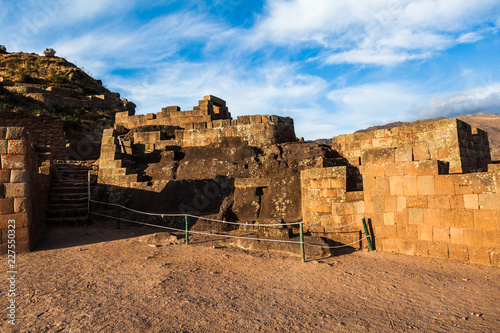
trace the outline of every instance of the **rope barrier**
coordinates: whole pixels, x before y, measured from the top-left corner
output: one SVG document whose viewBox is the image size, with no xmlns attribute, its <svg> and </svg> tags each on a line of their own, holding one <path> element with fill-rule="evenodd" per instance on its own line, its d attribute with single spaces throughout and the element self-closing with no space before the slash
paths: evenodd
<svg viewBox="0 0 500 333">
<path fill-rule="evenodd" d="M 253 238 L 240 236 L 216 234 L 190 230 L 189 233 L 205 235 L 225 237 L 232 238 L 237 238 L 262 241 L 279 242 L 286 243 L 301 244 L 301 242 L 270 239 L 260 238 Z M 90 213 L 93 214 L 114 219 L 118 219 L 124 221 L 134 223 L 155 227 L 171 230 L 177 231 L 184 232 L 185 230 L 175 228 L 156 225 L 143 222 L 135 221 L 102 214 L 93 212 Z"/>
<path fill-rule="evenodd" d="M 205 235 L 222 237 L 229 238 L 237 238 L 242 239 L 262 241 L 275 242 L 297 244 L 302 244 L 302 242 L 293 241 L 279 240 L 262 238 L 258 238 L 239 236 L 230 235 L 224 234 L 208 233 L 204 232 L 190 230 L 189 233 Z M 122 218 L 118 218 L 115 216 L 106 215 L 95 212 L 88 212 L 91 214 L 132 223 L 133 223 L 170 230 L 184 232 L 185 230 L 181 229 L 163 226 L 142 222 Z M 367 238 L 365 237 L 352 243 L 340 246 L 327 247 L 319 244 L 303 243 L 305 245 L 316 247 L 320 247 L 326 249 L 331 249 L 347 247 L 354 244 L 358 243 Z M 180 214 L 177 216 L 184 216 L 184 214 Z M 116 206 L 120 206 L 121 205 L 112 204 Z"/>
<path fill-rule="evenodd" d="M 358 243 L 364 240 L 365 239 L 367 239 L 367 237 L 365 237 L 357 241 L 353 242 L 349 244 L 347 244 L 340 246 L 335 246 L 327 247 L 316 244 L 304 243 L 306 245 L 314 247 L 318 247 L 332 249 L 347 247 L 354 244 Z"/>
<path fill-rule="evenodd" d="M 328 227 L 328 229 L 340 229 L 354 224 L 357 223 L 357 222 L 362 220 L 362 218 L 360 218 L 348 224 L 336 227 Z"/>
<path fill-rule="evenodd" d="M 97 201 L 90 199 L 91 202 L 105 204 L 113 206 L 118 207 L 140 214 L 163 217 L 175 217 L 186 216 L 194 218 L 203 219 L 209 221 L 217 222 L 226 224 L 239 225 L 248 226 L 271 227 L 281 226 L 298 225 L 304 222 L 296 222 L 277 224 L 258 224 L 242 223 L 226 221 L 219 220 L 207 218 L 190 214 L 185 214 L 177 213 L 173 214 L 169 213 L 152 213 L 144 212 L 136 210 L 117 204 L 109 203 L 105 202 Z"/>
</svg>

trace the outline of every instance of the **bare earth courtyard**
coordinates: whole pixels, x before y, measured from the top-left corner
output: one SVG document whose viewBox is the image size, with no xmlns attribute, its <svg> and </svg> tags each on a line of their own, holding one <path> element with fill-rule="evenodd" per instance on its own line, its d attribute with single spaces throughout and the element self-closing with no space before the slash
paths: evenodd
<svg viewBox="0 0 500 333">
<path fill-rule="evenodd" d="M 7 323 L 6 297 L 1 297 L 2 332 L 265 332 L 269 331 L 292 332 L 498 332 L 500 328 L 500 272 L 498 268 L 463 263 L 456 261 L 364 251 L 301 262 L 300 258 L 276 253 L 246 251 L 221 245 L 208 238 L 193 237 L 190 245 L 174 243 L 157 246 L 144 242 L 144 236 L 160 230 L 126 226 L 118 230 L 111 224 L 98 223 L 86 228 L 49 228 L 35 252 L 17 254 L 16 301 L 16 326 Z M 6 263 L 8 256 L 2 255 L 2 262 Z M 7 289 L 5 278 L 2 286 Z"/>
</svg>

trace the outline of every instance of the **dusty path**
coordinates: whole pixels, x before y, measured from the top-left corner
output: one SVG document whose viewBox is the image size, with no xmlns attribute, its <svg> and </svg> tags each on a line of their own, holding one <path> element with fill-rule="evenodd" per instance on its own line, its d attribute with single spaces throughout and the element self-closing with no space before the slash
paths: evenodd
<svg viewBox="0 0 500 333">
<path fill-rule="evenodd" d="M 152 230 L 127 227 L 117 230 L 110 225 L 97 224 L 87 228 L 57 228 L 48 230 L 39 251 L 17 255 L 17 319 L 14 331 L 23 332 L 289 332 L 500 332 L 500 269 L 451 261 L 374 252 L 360 252 L 302 263 L 299 258 L 274 253 L 252 252 L 218 246 L 199 238 L 193 238 L 193 245 L 174 244 L 155 247 L 140 241 L 137 237 Z M 6 297 L 2 297 L 0 313 L 2 319 L 1 332 L 11 331 L 12 327 L 6 321 Z M 1 256 L 2 262 L 6 267 L 6 256 Z M 1 284 L 6 291 L 6 280 Z"/>
</svg>

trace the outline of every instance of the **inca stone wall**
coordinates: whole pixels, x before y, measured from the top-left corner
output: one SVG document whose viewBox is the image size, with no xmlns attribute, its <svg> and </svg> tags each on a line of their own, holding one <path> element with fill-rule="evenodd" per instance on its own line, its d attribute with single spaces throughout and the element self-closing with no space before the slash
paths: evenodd
<svg viewBox="0 0 500 333">
<path fill-rule="evenodd" d="M 271 144 L 295 141 L 295 133 L 292 119 L 287 117 L 269 116 L 254 115 L 256 116 L 240 116 L 235 120 L 217 120 L 205 123 L 200 123 L 197 129 L 184 130 L 182 133 L 182 145 L 186 147 L 201 146 L 205 146 L 218 143 L 227 138 L 241 138 L 251 146 L 262 147 Z"/>
<path fill-rule="evenodd" d="M 117 113 L 115 117 L 115 128 L 122 126 L 127 129 L 131 129 L 136 127 L 148 125 L 164 125 L 177 126 L 186 129 L 199 129 L 200 125 L 215 120 L 224 119 L 231 120 L 231 115 L 224 100 L 208 94 L 204 99 L 199 101 L 199 105 L 188 111 L 180 111 L 179 106 L 170 106 L 163 108 L 161 112 L 155 114 L 153 113 L 142 115 L 134 115 L 127 111 Z"/>
<path fill-rule="evenodd" d="M 98 181 L 107 185 L 111 200 L 118 202 L 124 198 L 138 209 L 155 202 L 157 208 L 174 210 L 180 207 L 193 207 L 203 214 L 218 214 L 234 220 L 254 223 L 266 219 L 289 222 L 303 220 L 306 232 L 357 248 L 365 246 L 364 234 L 360 218 L 366 217 L 377 249 L 408 254 L 447 258 L 489 265 L 500 265 L 500 219 L 499 164 L 491 164 L 487 134 L 455 118 L 416 125 L 342 136 L 333 139 L 333 149 L 316 144 L 296 142 L 292 119 L 273 116 L 242 116 L 232 120 L 224 102 L 213 96 L 206 96 L 193 111 L 180 111 L 178 107 L 168 107 L 156 115 L 133 116 L 126 113 L 116 114 L 116 128 L 104 131 Z M 137 197 L 147 197 L 147 202 L 139 203 Z M 212 194 L 207 188 L 215 189 Z"/>
<path fill-rule="evenodd" d="M 491 162 L 487 133 L 478 129 L 472 129 L 470 125 L 460 120 L 453 118 L 413 125 L 346 135 L 341 135 L 333 138 L 333 147 L 349 160 L 351 164 L 356 166 L 382 162 L 386 162 L 381 154 L 379 159 L 373 159 L 373 154 L 369 153 L 366 157 L 366 152 L 377 148 L 382 149 L 400 149 L 395 157 L 395 162 L 402 160 L 408 160 L 410 155 L 413 161 L 427 160 L 431 159 L 449 162 L 450 168 L 450 173 L 460 173 L 481 170 L 485 171 L 487 164 Z"/>
<path fill-rule="evenodd" d="M 363 133 L 334 138 L 334 145 L 344 153 L 351 163 L 358 166 L 363 182 L 363 191 L 348 190 L 349 174 L 342 168 L 311 169 L 301 172 L 302 201 L 304 222 L 310 231 L 347 244 L 363 237 L 360 218 L 365 217 L 370 223 L 377 250 L 409 254 L 454 259 L 475 263 L 500 266 L 500 164 L 490 164 L 489 147 L 486 134 L 478 129 L 471 130 L 469 125 L 455 119 Z M 490 172 L 459 173 L 462 169 L 467 172 L 479 169 Z"/>
<path fill-rule="evenodd" d="M 500 172 L 486 173 L 455 174 L 451 175 L 441 174 L 438 161 L 415 161 L 383 164 L 383 168 L 373 168 L 369 166 L 362 168 L 364 185 L 366 216 L 370 218 L 376 235 L 375 241 L 378 248 L 387 251 L 396 251 L 400 253 L 455 259 L 490 265 L 500 266 Z"/>
<path fill-rule="evenodd" d="M 29 116 L 18 113 L 5 111 L 0 111 L 0 126 L 10 127 L 8 126 L 24 127 L 30 134 L 31 139 L 36 145 L 43 146 L 49 146 L 54 159 L 67 159 L 66 143 L 62 120 L 58 117 L 47 115 Z"/>
<path fill-rule="evenodd" d="M 0 154 L 1 158 L 0 179 L 0 230 L 1 234 L 0 253 L 7 253 L 9 237 L 9 221 L 15 221 L 15 252 L 29 251 L 34 245 L 40 236 L 45 224 L 45 217 L 50 183 L 51 167 L 51 154 L 36 154 L 29 134 L 25 128 L 19 127 L 0 127 Z"/>
</svg>

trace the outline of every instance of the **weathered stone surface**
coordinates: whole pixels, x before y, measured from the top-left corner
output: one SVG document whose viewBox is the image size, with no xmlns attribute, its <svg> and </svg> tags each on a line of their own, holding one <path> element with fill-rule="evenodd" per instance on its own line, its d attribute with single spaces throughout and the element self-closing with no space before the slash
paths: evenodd
<svg viewBox="0 0 500 333">
<path fill-rule="evenodd" d="M 260 115 L 244 116 L 232 120 L 224 101 L 208 95 L 191 111 L 181 111 L 176 108 L 166 109 L 155 115 L 133 116 L 119 115 L 115 133 L 108 132 L 101 151 L 101 174 L 112 187 L 113 200 L 124 200 L 130 205 L 151 210 L 192 212 L 220 219 L 248 221 L 262 237 L 291 237 L 288 230 L 263 231 L 254 223 L 273 219 L 287 221 L 304 220 L 306 229 L 313 234 L 346 244 L 359 240 L 362 229 L 360 219 L 364 216 L 373 229 L 376 245 L 386 250 L 404 253 L 469 260 L 470 244 L 476 245 L 481 234 L 479 246 L 500 247 L 496 242 L 498 219 L 498 178 L 495 173 L 473 174 L 447 174 L 471 170 L 480 164 L 488 140 L 481 131 L 473 130 L 466 124 L 453 119 L 412 126 L 339 136 L 333 139 L 332 148 L 316 143 L 296 142 L 292 120 L 284 117 Z M 200 218 L 192 226 L 201 230 L 226 230 L 215 222 Z M 122 136 L 122 147 L 118 145 L 118 136 Z M 345 234 L 339 234 L 339 227 Z"/>
</svg>

